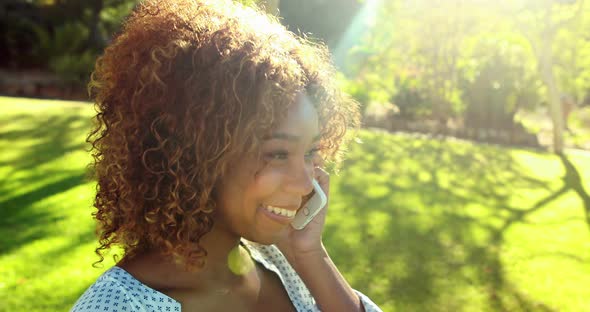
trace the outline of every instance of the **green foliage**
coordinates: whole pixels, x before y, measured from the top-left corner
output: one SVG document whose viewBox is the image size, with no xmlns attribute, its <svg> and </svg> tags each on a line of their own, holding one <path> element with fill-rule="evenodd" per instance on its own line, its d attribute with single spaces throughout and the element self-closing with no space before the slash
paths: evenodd
<svg viewBox="0 0 590 312">
<path fill-rule="evenodd" d="M 84 84 L 88 79 L 97 55 L 97 53 L 84 48 L 88 37 L 88 29 L 82 24 L 77 21 L 72 23 L 66 23 L 57 27 L 52 33 L 40 27 L 35 26 L 34 29 L 38 39 L 38 44 L 34 52 L 34 56 L 39 59 L 43 58 L 46 59 L 48 68 L 61 77 L 66 83 L 80 83 Z"/>
<path fill-rule="evenodd" d="M 526 108 L 530 109 L 539 104 L 542 93 L 542 83 L 539 81 L 533 56 L 527 43 L 517 36 L 510 34 L 497 33 L 496 35 L 480 36 L 473 38 L 473 43 L 466 45 L 465 56 L 462 62 L 461 87 L 466 108 L 465 115 L 465 125 L 472 127 L 491 128 L 510 127 L 518 109 Z"/>
<path fill-rule="evenodd" d="M 541 41 L 551 30 L 545 20 L 547 13 L 557 34 L 551 46 L 555 61 L 553 68 L 560 91 L 571 95 L 578 101 L 582 100 L 590 88 L 590 38 L 584 34 L 590 25 L 590 6 L 578 1 L 556 4 L 551 1 L 502 1 L 496 4 L 478 1 L 440 1 L 435 5 L 430 1 L 392 1 L 380 1 L 377 19 L 372 21 L 374 25 L 357 43 L 346 61 L 354 79 L 371 83 L 358 83 L 370 89 L 379 89 L 387 93 L 405 118 L 423 118 L 428 116 L 451 117 L 480 115 L 476 119 L 493 114 L 492 120 L 510 120 L 515 111 L 522 109 L 531 110 L 547 103 L 546 88 L 541 79 L 538 60 L 542 46 Z"/>
<path fill-rule="evenodd" d="M 36 25 L 29 20 L 18 18 L 14 16 L 7 16 L 0 19 L 0 28 L 3 32 L 2 36 L 0 36 L 0 53 L 4 55 L 3 59 L 0 60 L 0 64 L 10 67 L 17 67 L 23 63 L 28 62 L 31 67 L 42 63 L 43 60 L 27 58 L 27 55 L 23 55 L 23 51 L 34 49 L 37 44 L 37 39 L 34 32 Z"/>
<path fill-rule="evenodd" d="M 358 107 L 363 115 L 367 107 L 372 100 L 371 89 L 365 86 L 363 81 L 358 81 L 348 79 L 343 75 L 339 73 L 338 78 L 340 87 L 348 94 L 350 95 L 358 101 L 360 106 Z"/>
<path fill-rule="evenodd" d="M 122 20 L 130 11 L 138 0 L 97 0 L 91 1 L 63 0 L 61 1 L 37 1 L 17 6 L 22 11 L 8 12 L 9 19 L 1 21 L 0 26 L 11 30 L 0 41 L 4 45 L 0 50 L 5 51 L 12 57 L 11 66 L 19 68 L 36 67 L 56 73 L 68 84 L 73 83 L 84 85 L 87 81 L 96 57 L 107 42 L 107 38 L 113 35 L 120 27 Z M 0 7 L 0 12 L 5 8 Z"/>
<path fill-rule="evenodd" d="M 124 1 L 115 1 L 110 5 L 104 8 L 100 13 L 101 28 L 104 33 L 109 37 L 116 33 L 119 30 L 124 19 L 131 11 L 138 1 L 136 0 L 128 0 Z"/>
<path fill-rule="evenodd" d="M 66 82 L 73 83 L 80 83 L 85 84 L 88 80 L 96 60 L 97 54 L 89 50 L 87 50 L 80 54 L 66 54 L 60 55 L 50 60 L 49 67 Z"/>
<path fill-rule="evenodd" d="M 358 101 L 360 105 L 359 109 L 363 115 L 370 101 L 370 97 L 368 88 L 366 88 L 357 82 L 351 81 L 347 81 L 342 83 L 342 87 L 344 91 L 353 97 Z"/>
<path fill-rule="evenodd" d="M 430 101 L 427 97 L 428 92 L 424 87 L 420 85 L 420 81 L 416 77 L 408 76 L 400 76 L 396 83 L 397 87 L 395 95 L 393 96 L 392 101 L 398 108 L 401 117 L 407 120 L 413 120 L 430 115 L 431 109 Z"/>
<path fill-rule="evenodd" d="M 569 25 L 559 30 L 554 40 L 554 47 L 553 51 L 555 60 L 554 72 L 559 83 L 562 91 L 574 97 L 578 102 L 582 101 L 586 93 L 590 91 L 590 37 L 586 37 L 587 29 L 590 29 L 590 6 L 587 5 L 583 16 L 575 20 Z"/>
</svg>

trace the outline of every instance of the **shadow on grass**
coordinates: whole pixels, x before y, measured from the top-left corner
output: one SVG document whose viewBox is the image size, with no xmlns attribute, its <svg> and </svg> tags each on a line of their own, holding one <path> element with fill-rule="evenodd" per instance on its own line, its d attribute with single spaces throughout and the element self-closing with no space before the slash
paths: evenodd
<svg viewBox="0 0 590 312">
<path fill-rule="evenodd" d="M 35 204 L 49 197 L 69 190 L 87 182 L 85 169 L 60 168 L 56 165 L 43 170 L 37 168 L 56 160 L 73 151 L 85 150 L 86 146 L 80 139 L 89 129 L 90 122 L 89 118 L 79 113 L 80 108 L 69 108 L 67 112 L 58 115 L 55 111 L 44 114 L 19 114 L 0 118 L 0 149 L 9 152 L 0 156 L 0 167 L 7 171 L 0 181 L 0 253 L 4 254 L 34 241 L 48 236 L 53 229 L 53 224 L 63 218 L 63 214 L 48 207 L 40 209 Z M 34 189 L 21 192 L 17 189 L 31 184 L 39 185 Z"/>
<path fill-rule="evenodd" d="M 586 192 L 583 185 L 582 180 L 578 172 L 566 155 L 562 154 L 561 153 L 560 158 L 565 169 L 566 173 L 563 179 L 565 184 L 568 188 L 573 189 L 583 202 L 586 220 L 586 222 L 590 230 L 590 196 Z"/>
<path fill-rule="evenodd" d="M 8 148 L 10 148 L 10 143 L 29 141 L 33 143 L 27 149 L 19 149 L 23 152 L 12 159 L 0 161 L 0 166 L 12 166 L 14 171 L 21 170 L 28 170 L 54 160 L 69 152 L 87 148 L 83 140 L 81 143 L 78 135 L 86 133 L 89 129 L 90 123 L 89 117 L 79 114 L 81 108 L 74 107 L 69 111 L 61 115 L 50 114 L 52 115 L 24 114 L 0 118 L 0 124 L 12 129 L 11 125 L 18 125 L 17 129 L 4 131 L 0 127 L 0 142 Z"/>
<path fill-rule="evenodd" d="M 330 251 L 343 271 L 352 272 L 364 269 L 364 273 L 353 276 L 355 286 L 374 294 L 376 302 L 388 302 L 403 311 L 462 311 L 472 295 L 484 297 L 487 306 L 495 311 L 555 311 L 544 303 L 527 297 L 526 293 L 504 279 L 505 274 L 499 251 L 503 244 L 506 231 L 573 188 L 582 196 L 588 212 L 588 197 L 581 187 L 582 183 L 573 166 L 565 160 L 566 172 L 563 187 L 555 191 L 542 180 L 526 175 L 506 150 L 494 146 L 462 144 L 441 140 L 429 140 L 379 134 L 371 134 L 363 138 L 364 145 L 354 145 L 340 175 L 331 186 L 337 190 L 345 218 L 328 223 L 324 234 Z M 543 189 L 548 195 L 529 207 L 515 207 L 513 197 L 517 193 Z M 458 285 L 471 285 L 474 289 L 452 289 Z M 346 217 L 355 221 L 347 223 Z"/>
<path fill-rule="evenodd" d="M 51 209 L 32 209 L 33 204 L 47 197 L 64 192 L 72 188 L 79 186 L 85 182 L 84 175 L 78 174 L 76 175 L 68 176 L 55 182 L 47 184 L 35 190 L 0 202 L 0 253 L 8 253 L 14 249 L 38 239 L 46 237 L 52 229 L 52 225 L 62 218 L 51 213 Z"/>
</svg>

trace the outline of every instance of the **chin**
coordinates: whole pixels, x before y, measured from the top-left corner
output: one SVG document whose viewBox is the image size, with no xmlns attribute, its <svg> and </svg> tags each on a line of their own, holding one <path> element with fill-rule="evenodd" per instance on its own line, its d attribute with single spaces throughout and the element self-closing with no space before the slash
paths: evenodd
<svg viewBox="0 0 590 312">
<path fill-rule="evenodd" d="M 284 229 L 272 233 L 266 232 L 259 232 L 251 237 L 244 236 L 244 238 L 250 241 L 265 245 L 270 245 L 275 244 L 286 238 L 286 237 L 288 233 L 288 229 L 286 226 Z"/>
</svg>

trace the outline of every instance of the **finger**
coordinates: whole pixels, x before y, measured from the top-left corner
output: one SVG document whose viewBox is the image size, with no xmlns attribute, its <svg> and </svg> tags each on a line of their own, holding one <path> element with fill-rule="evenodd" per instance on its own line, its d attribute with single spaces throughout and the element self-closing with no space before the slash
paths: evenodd
<svg viewBox="0 0 590 312">
<path fill-rule="evenodd" d="M 314 173 L 316 176 L 317 177 L 329 176 L 329 173 L 323 168 L 319 166 L 315 166 L 314 169 Z"/>
<path fill-rule="evenodd" d="M 321 184 L 323 183 L 321 182 L 328 182 L 329 180 L 329 173 L 326 172 L 323 168 L 319 167 L 315 167 L 314 170 L 314 176 L 317 181 Z"/>
<path fill-rule="evenodd" d="M 315 167 L 321 167 L 323 166 L 325 162 L 323 157 L 318 154 L 315 155 L 317 156 L 313 158 L 313 163 Z"/>
<path fill-rule="evenodd" d="M 329 173 L 326 172 L 323 168 L 319 167 L 315 167 L 314 176 L 317 181 L 326 194 L 328 194 L 329 190 L 329 180 L 330 178 Z"/>
</svg>

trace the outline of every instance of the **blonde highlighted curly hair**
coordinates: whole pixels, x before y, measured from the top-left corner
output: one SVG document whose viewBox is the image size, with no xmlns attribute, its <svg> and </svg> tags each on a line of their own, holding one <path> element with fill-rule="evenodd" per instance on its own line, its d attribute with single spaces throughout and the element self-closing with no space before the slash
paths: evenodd
<svg viewBox="0 0 590 312">
<path fill-rule="evenodd" d="M 273 18 L 255 9 L 228 1 L 178 0 L 154 0 L 141 2 L 126 20 L 121 31 L 97 61 L 89 87 L 97 112 L 96 125 L 86 140 L 92 145 L 93 171 L 98 181 L 94 216 L 98 222 L 99 246 L 96 251 L 102 263 L 105 253 L 114 245 L 122 246 L 125 257 L 132 257 L 143 250 L 155 248 L 183 262 L 189 269 L 203 266 L 207 253 L 198 242 L 213 226 L 212 212 L 216 206 L 214 195 L 216 186 L 231 162 L 245 153 L 259 153 L 260 142 L 284 116 L 298 94 L 303 92 L 311 98 L 317 110 L 320 122 L 322 156 L 329 161 L 338 162 L 345 131 L 358 126 L 359 115 L 356 103 L 338 89 L 334 80 L 335 72 L 325 46 L 297 36 L 288 31 Z"/>
</svg>

